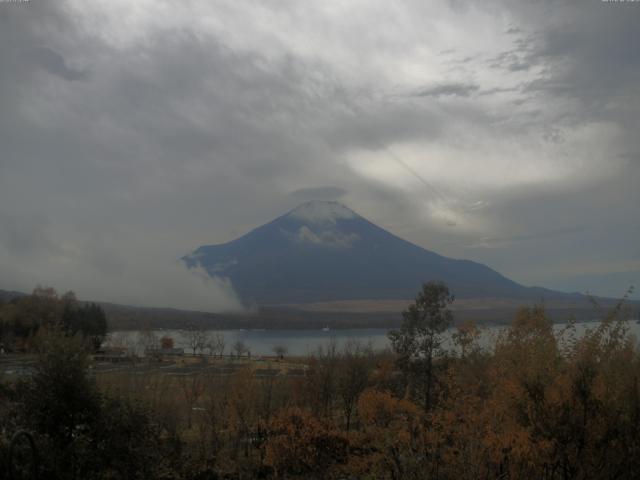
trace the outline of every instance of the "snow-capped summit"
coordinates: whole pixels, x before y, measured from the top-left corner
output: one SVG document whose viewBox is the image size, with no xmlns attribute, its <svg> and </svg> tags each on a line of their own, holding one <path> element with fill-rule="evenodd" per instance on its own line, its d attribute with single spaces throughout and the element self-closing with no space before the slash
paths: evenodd
<svg viewBox="0 0 640 480">
<path fill-rule="evenodd" d="M 286 215 L 289 217 L 313 224 L 331 223 L 333 224 L 338 220 L 352 219 L 357 217 L 357 214 L 339 202 L 331 201 L 323 201 L 314 200 L 305 203 L 295 208 Z"/>
</svg>

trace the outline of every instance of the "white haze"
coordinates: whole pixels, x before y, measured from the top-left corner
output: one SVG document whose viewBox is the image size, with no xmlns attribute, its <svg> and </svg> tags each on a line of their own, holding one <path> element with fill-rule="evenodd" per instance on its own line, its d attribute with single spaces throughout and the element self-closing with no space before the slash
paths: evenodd
<svg viewBox="0 0 640 480">
<path fill-rule="evenodd" d="M 45 254 L 36 254 L 19 266 L 12 266 L 11 258 L 15 254 L 0 246 L 0 265 L 6 266 L 0 270 L 0 285 L 10 285 L 14 289 L 29 292 L 37 285 L 52 286 L 60 293 L 71 290 L 81 299 L 151 307 L 167 307 L 214 312 L 229 311 L 238 311 L 243 309 L 231 285 L 226 279 L 209 277 L 202 269 L 187 269 L 179 259 L 180 252 L 174 250 L 152 249 L 149 245 L 135 244 L 132 238 L 127 249 L 117 249 L 107 243 L 86 245 L 68 243 Z"/>
</svg>

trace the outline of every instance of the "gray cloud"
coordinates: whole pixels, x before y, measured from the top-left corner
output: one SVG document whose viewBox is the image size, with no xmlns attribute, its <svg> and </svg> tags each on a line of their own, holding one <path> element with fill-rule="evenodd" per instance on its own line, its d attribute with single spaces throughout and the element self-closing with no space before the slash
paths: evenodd
<svg viewBox="0 0 640 480">
<path fill-rule="evenodd" d="M 583 233 L 586 229 L 583 227 L 564 227 L 555 229 L 539 232 L 501 237 L 485 237 L 481 238 L 476 241 L 466 245 L 467 247 L 474 248 L 496 248 L 515 243 L 520 242 L 544 239 L 546 240 L 555 238 L 559 236 L 572 235 L 575 239 L 575 235 Z"/>
<path fill-rule="evenodd" d="M 476 92 L 480 89 L 479 85 L 467 83 L 447 83 L 443 84 L 432 86 L 419 91 L 415 95 L 419 97 L 430 97 L 451 96 L 468 97 Z"/>
<path fill-rule="evenodd" d="M 5 211 L 0 211 L 0 225 L 2 225 L 2 229 L 0 229 L 0 245 L 17 257 L 21 258 L 23 262 L 25 257 L 41 254 L 50 255 L 55 255 L 60 253 L 61 249 L 51 237 L 49 220 L 41 213 L 36 213 L 32 215 L 18 215 Z"/>
<path fill-rule="evenodd" d="M 58 76 L 68 81 L 85 80 L 88 75 L 86 71 L 72 68 L 69 67 L 63 56 L 59 53 L 47 47 L 36 47 L 27 52 L 26 56 L 31 59 L 34 63 L 53 75 Z"/>
<path fill-rule="evenodd" d="M 331 186 L 322 186 L 318 187 L 311 187 L 298 189 L 290 193 L 291 197 L 298 201 L 317 200 L 336 200 L 346 195 L 347 191 L 343 188 Z"/>
<path fill-rule="evenodd" d="M 3 150 L 0 159 L 0 257 L 3 267 L 0 287 L 30 289 L 37 283 L 56 283 L 57 288 L 73 288 L 88 298 L 187 305 L 190 283 L 170 263 L 200 245 L 227 241 L 311 198 L 338 198 L 369 219 L 416 243 L 451 256 L 483 261 L 522 282 L 554 286 L 576 276 L 574 269 L 598 256 L 613 265 L 640 256 L 637 243 L 640 169 L 633 165 L 640 148 L 638 136 L 638 31 L 628 9 L 572 3 L 560 7 L 542 2 L 491 2 L 481 5 L 409 2 L 390 9 L 382 1 L 355 8 L 344 4 L 335 12 L 290 1 L 262 10 L 250 2 L 145 2 L 138 16 L 119 9 L 116 2 L 91 3 L 31 1 L 24 9 L 0 7 L 0 140 Z M 197 278 L 198 306 L 230 308 L 236 300 L 224 280 L 202 288 Z M 501 248 L 474 248 L 478 238 L 493 239 Z M 585 225 L 585 231 L 553 234 L 575 225 Z M 496 35 L 490 42 L 479 41 L 487 31 Z"/>
</svg>

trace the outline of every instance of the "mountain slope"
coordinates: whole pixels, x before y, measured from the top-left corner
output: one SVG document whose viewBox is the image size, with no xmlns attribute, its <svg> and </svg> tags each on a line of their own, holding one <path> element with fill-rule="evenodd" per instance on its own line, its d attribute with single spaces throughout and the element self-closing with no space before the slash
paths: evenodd
<svg viewBox="0 0 640 480">
<path fill-rule="evenodd" d="M 202 246 L 183 258 L 189 268 L 201 266 L 210 274 L 229 278 L 239 295 L 246 301 L 262 304 L 294 303 L 349 299 L 377 299 L 413 298 L 422 283 L 431 280 L 445 281 L 457 297 L 488 297 L 533 298 L 566 295 L 544 289 L 524 287 L 484 265 L 472 261 L 447 258 L 408 242 L 375 225 L 338 202 L 309 202 L 231 242 L 219 245 Z"/>
<path fill-rule="evenodd" d="M 0 301 L 7 302 L 13 300 L 14 298 L 18 298 L 27 295 L 27 294 L 21 292 L 4 290 L 0 290 Z"/>
</svg>

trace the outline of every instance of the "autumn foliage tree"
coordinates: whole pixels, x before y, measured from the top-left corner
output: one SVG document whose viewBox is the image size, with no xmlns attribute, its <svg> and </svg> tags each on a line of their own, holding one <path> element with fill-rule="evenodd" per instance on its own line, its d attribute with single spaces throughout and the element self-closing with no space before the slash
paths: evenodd
<svg viewBox="0 0 640 480">
<path fill-rule="evenodd" d="M 330 425 L 314 416 L 310 411 L 296 407 L 290 407 L 282 410 L 270 423 L 268 427 L 268 439 L 264 446 L 265 454 L 265 463 L 273 469 L 275 478 L 285 478 L 289 475 L 304 475 L 304 478 L 332 478 L 331 471 L 346 461 L 346 440 L 341 433 L 332 429 Z"/>
</svg>

